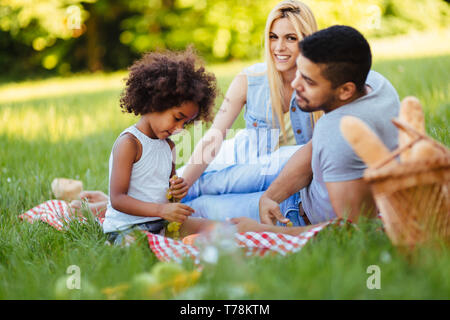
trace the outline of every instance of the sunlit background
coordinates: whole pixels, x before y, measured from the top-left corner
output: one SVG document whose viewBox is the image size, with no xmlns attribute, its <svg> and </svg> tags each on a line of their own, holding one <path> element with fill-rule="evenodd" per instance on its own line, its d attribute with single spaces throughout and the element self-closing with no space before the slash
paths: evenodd
<svg viewBox="0 0 450 320">
<path fill-rule="evenodd" d="M 97 0 L 80 1 L 54 0 L 31 1 L 27 0 L 2 0 L 0 7 L 0 66 L 2 70 L 0 77 L 0 135 L 7 139 L 46 140 L 52 143 L 90 136 L 111 129 L 119 130 L 133 121 L 134 117 L 121 113 L 118 107 L 118 100 L 128 66 L 144 52 L 159 49 L 183 49 L 192 44 L 204 59 L 208 68 L 216 74 L 223 94 L 230 80 L 244 67 L 254 62 L 263 60 L 263 33 L 267 14 L 278 1 L 222 0 Z M 362 31 L 369 40 L 373 51 L 375 66 L 398 59 L 387 71 L 391 81 L 400 76 L 413 66 L 416 71 L 425 66 L 406 62 L 420 58 L 443 57 L 432 64 L 446 63 L 450 54 L 450 6 L 447 0 L 361 0 L 307 1 L 314 13 L 321 29 L 337 23 L 351 25 Z M 437 109 L 442 102 L 448 102 L 448 73 L 443 73 L 443 84 L 436 88 L 421 78 L 407 79 L 413 83 L 407 86 L 402 80 L 398 89 L 403 94 L 425 94 L 427 108 Z M 430 89 L 417 92 L 417 86 Z M 234 127 L 242 127 L 242 121 L 237 121 Z M 437 70 L 448 70 L 445 64 Z M 215 104 L 220 105 L 221 95 Z"/>
<path fill-rule="evenodd" d="M 8 76 L 23 78 L 30 74 L 41 76 L 51 74 L 68 75 L 72 72 L 87 71 L 113 71 L 125 68 L 144 52 L 160 48 L 183 49 L 191 43 L 208 62 L 219 62 L 262 58 L 263 32 L 267 15 L 278 0 L 96 0 L 1 0 L 0 5 L 0 65 L 3 77 Z M 448 1 L 435 0 L 304 0 L 314 11 L 320 29 L 335 24 L 345 24 L 353 26 L 372 39 L 407 34 L 413 31 L 425 31 L 443 29 L 449 27 L 450 13 Z"/>
<path fill-rule="evenodd" d="M 113 0 L 84 1 L 50 0 L 37 1 L 23 0 L 2 0 L 0 7 L 0 66 L 2 70 L 0 77 L 0 138 L 10 142 L 20 139 L 27 141 L 46 141 L 52 145 L 60 141 L 68 142 L 110 132 L 109 138 L 103 142 L 108 151 L 115 135 L 137 118 L 121 112 L 118 103 L 128 66 L 144 52 L 160 49 L 181 50 L 192 44 L 206 63 L 208 69 L 217 76 L 222 94 L 216 101 L 218 107 L 230 81 L 241 70 L 252 63 L 263 60 L 263 35 L 266 17 L 277 1 L 223 0 Z M 449 102 L 449 87 L 448 64 L 450 53 L 450 6 L 447 0 L 364 0 L 360 1 L 346 0 L 305 0 L 314 12 L 320 28 L 336 24 L 347 24 L 358 28 L 369 39 L 374 57 L 374 69 L 387 69 L 383 72 L 396 86 L 401 95 L 419 95 L 428 110 L 439 110 Z M 433 85 L 425 75 L 433 67 L 442 74 L 435 74 L 435 80 L 439 85 Z M 232 128 L 244 127 L 241 116 Z M 405 76 L 412 72 L 418 76 Z M 101 160 L 108 155 L 102 153 Z M 420 63 L 418 59 L 428 59 Z"/>
</svg>

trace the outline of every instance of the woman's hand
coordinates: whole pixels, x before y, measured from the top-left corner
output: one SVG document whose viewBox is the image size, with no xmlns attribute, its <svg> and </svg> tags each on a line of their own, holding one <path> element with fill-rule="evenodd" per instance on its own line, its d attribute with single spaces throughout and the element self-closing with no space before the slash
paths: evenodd
<svg viewBox="0 0 450 320">
<path fill-rule="evenodd" d="M 83 207 L 83 201 L 87 202 L 87 206 L 96 217 L 100 218 L 104 217 L 106 210 L 108 198 L 102 191 L 82 191 L 80 195 L 81 200 L 74 200 L 70 202 L 69 206 L 75 213 L 80 214 Z"/>
<path fill-rule="evenodd" d="M 180 203 L 168 203 L 166 204 L 162 204 L 161 210 L 160 213 L 161 218 L 162 218 L 170 222 L 176 222 L 183 223 L 191 214 L 195 212 L 192 208 L 184 204 Z"/>
<path fill-rule="evenodd" d="M 252 231 L 253 232 L 260 232 L 269 231 L 269 226 L 261 224 L 254 220 L 250 218 L 246 217 L 237 217 L 239 218 L 234 218 L 230 219 L 230 222 L 234 224 L 236 228 L 239 233 Z"/>
<path fill-rule="evenodd" d="M 90 203 L 103 202 L 107 202 L 108 200 L 108 198 L 106 194 L 101 191 L 83 191 L 79 195 L 82 200 L 85 200 Z"/>
<path fill-rule="evenodd" d="M 187 184 L 183 178 L 174 176 L 169 181 L 170 185 L 169 190 L 169 192 L 173 197 L 175 201 L 178 201 L 185 197 L 187 193 L 189 188 Z"/>
</svg>

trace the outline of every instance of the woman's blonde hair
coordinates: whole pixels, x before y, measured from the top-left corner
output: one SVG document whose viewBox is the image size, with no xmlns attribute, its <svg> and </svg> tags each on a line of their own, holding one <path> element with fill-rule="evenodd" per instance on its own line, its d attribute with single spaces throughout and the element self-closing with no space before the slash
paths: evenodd
<svg viewBox="0 0 450 320">
<path fill-rule="evenodd" d="M 272 107 L 272 114 L 277 116 L 283 133 L 284 138 L 286 138 L 286 133 L 283 112 L 284 95 L 282 74 L 276 69 L 270 48 L 270 41 L 269 37 L 273 22 L 278 19 L 283 18 L 287 18 L 295 28 L 299 41 L 303 38 L 317 31 L 318 27 L 316 21 L 312 12 L 307 5 L 301 2 L 293 0 L 287 0 L 281 2 L 275 6 L 269 14 L 266 22 L 265 31 L 265 58 L 267 65 L 267 74 L 269 82 L 271 103 Z M 311 113 L 311 124 L 313 128 L 316 122 L 323 113 L 322 111 Z"/>
</svg>

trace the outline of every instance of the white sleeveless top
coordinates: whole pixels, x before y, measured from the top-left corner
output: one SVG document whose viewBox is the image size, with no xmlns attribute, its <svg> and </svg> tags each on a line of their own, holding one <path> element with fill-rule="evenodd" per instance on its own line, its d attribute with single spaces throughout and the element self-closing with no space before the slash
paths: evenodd
<svg viewBox="0 0 450 320">
<path fill-rule="evenodd" d="M 125 133 L 130 133 L 136 137 L 140 142 L 142 146 L 142 154 L 139 160 L 133 164 L 128 191 L 129 196 L 142 201 L 156 203 L 167 203 L 166 193 L 169 186 L 169 180 L 172 169 L 172 152 L 170 146 L 166 140 L 152 139 L 147 136 L 140 131 L 133 125 L 122 132 L 119 137 Z M 110 196 L 109 198 L 103 226 L 104 233 L 123 230 L 133 226 L 131 225 L 162 219 L 159 217 L 148 217 L 136 216 L 118 211 L 111 206 Z M 113 153 L 112 151 L 109 160 L 109 181 L 111 178 L 111 174 L 113 162 Z"/>
</svg>

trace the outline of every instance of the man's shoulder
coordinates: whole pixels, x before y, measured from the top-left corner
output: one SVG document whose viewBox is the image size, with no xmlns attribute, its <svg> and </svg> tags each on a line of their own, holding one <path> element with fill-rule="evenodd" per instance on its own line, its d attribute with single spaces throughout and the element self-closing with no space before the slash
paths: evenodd
<svg viewBox="0 0 450 320">
<path fill-rule="evenodd" d="M 331 114 L 326 114 L 319 119 L 315 126 L 312 139 L 313 153 L 317 155 L 317 154 L 322 153 L 335 152 L 344 141 L 342 136 L 340 132 L 340 120 L 342 116 L 338 114 L 333 114 L 329 113 Z"/>
<path fill-rule="evenodd" d="M 331 112 L 322 116 L 317 122 L 314 128 L 313 137 L 315 136 L 319 137 L 324 135 L 329 136 L 333 135 L 334 136 L 335 131 L 340 129 L 339 128 L 340 120 L 344 115 L 343 113 L 335 113 Z"/>
</svg>

